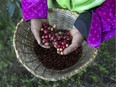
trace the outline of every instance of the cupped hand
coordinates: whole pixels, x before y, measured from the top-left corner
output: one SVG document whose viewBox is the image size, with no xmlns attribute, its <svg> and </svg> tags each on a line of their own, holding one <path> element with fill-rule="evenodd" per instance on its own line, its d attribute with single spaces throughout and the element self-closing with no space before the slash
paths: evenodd
<svg viewBox="0 0 116 87">
<path fill-rule="evenodd" d="M 47 22 L 47 19 L 31 19 L 31 30 L 33 34 L 39 45 L 45 48 L 50 48 L 50 46 L 45 46 L 41 44 L 40 32 L 41 26 L 42 28 L 42 24 L 43 22 Z"/>
<path fill-rule="evenodd" d="M 65 48 L 62 55 L 66 55 L 74 51 L 81 45 L 84 40 L 84 38 L 82 34 L 77 30 L 79 29 L 74 28 L 73 29 L 69 29 L 71 30 L 69 31 L 72 37 L 72 43 L 68 46 L 70 47 Z"/>
</svg>

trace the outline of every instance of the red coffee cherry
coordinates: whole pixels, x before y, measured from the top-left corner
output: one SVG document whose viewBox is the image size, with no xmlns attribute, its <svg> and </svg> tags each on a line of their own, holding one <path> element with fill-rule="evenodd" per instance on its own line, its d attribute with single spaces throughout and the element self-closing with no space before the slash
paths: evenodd
<svg viewBox="0 0 116 87">
<path fill-rule="evenodd" d="M 63 54 L 63 50 L 69 46 L 71 42 L 72 38 L 72 37 L 68 31 L 64 30 L 60 30 L 56 29 L 56 25 L 54 25 L 52 26 L 47 23 L 43 23 L 42 26 L 41 30 L 40 28 L 40 32 L 42 43 L 43 45 L 47 46 L 51 44 L 51 46 L 55 47 L 57 50 L 58 51 L 62 54 Z"/>
</svg>

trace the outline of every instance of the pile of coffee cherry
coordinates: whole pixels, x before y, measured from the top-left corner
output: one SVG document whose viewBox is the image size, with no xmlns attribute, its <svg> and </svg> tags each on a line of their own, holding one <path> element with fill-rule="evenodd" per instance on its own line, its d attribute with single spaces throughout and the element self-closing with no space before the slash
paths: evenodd
<svg viewBox="0 0 116 87">
<path fill-rule="evenodd" d="M 43 23 L 41 29 L 40 30 L 41 44 L 45 46 L 52 46 L 56 48 L 57 49 L 57 53 L 61 54 L 62 56 L 63 54 L 64 49 L 68 47 L 71 43 L 72 39 L 72 37 L 68 30 L 57 29 L 57 27 L 58 26 L 54 25 L 53 26 L 48 23 Z"/>
</svg>

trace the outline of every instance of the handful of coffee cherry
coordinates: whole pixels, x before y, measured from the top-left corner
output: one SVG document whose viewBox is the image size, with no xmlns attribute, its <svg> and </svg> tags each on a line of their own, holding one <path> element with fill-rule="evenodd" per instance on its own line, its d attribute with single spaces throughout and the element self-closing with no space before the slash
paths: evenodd
<svg viewBox="0 0 116 87">
<path fill-rule="evenodd" d="M 72 39 L 72 37 L 68 30 L 57 29 L 56 25 L 53 25 L 53 26 L 48 23 L 44 22 L 46 23 L 43 23 L 41 29 L 40 30 L 41 44 L 45 46 L 52 46 L 56 48 L 57 49 L 57 53 L 60 53 L 62 56 L 63 54 L 64 49 L 68 47 L 71 43 Z"/>
</svg>

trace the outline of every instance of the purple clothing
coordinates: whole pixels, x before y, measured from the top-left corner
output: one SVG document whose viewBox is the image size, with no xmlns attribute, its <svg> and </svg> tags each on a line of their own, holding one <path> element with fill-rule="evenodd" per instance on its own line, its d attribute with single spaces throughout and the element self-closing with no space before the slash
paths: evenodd
<svg viewBox="0 0 116 87">
<path fill-rule="evenodd" d="M 89 34 L 87 42 L 90 46 L 95 47 L 95 48 L 100 46 L 101 43 L 107 40 L 115 35 L 116 35 L 116 21 L 115 6 L 116 0 L 106 0 L 104 3 L 94 10 L 93 9 L 92 16 L 92 20 Z M 26 21 L 27 21 L 34 18 L 38 18 L 42 19 L 43 18 L 47 18 L 48 8 L 47 4 L 47 0 L 22 0 L 22 10 L 25 22 Z"/>
<path fill-rule="evenodd" d="M 38 18 L 42 19 L 47 18 L 48 11 L 47 0 L 21 0 L 22 7 L 23 17 L 24 15 L 24 20 L 27 21 L 31 19 Z"/>
<path fill-rule="evenodd" d="M 92 20 L 89 34 L 88 39 L 88 41 L 87 39 L 89 45 L 96 48 L 100 46 L 101 43 L 107 40 L 115 35 L 116 35 L 116 21 L 115 6 L 116 0 L 106 0 L 104 3 L 94 10 L 93 11 L 92 16 Z"/>
</svg>

